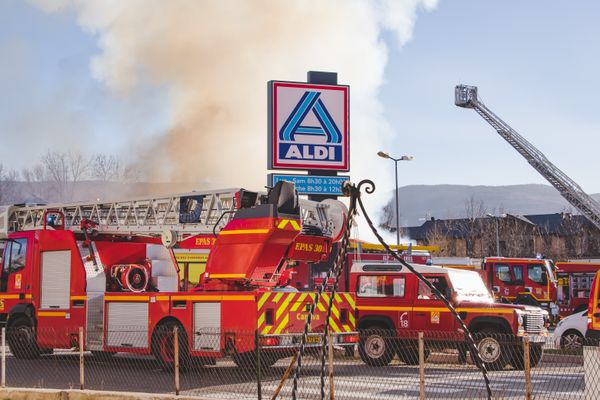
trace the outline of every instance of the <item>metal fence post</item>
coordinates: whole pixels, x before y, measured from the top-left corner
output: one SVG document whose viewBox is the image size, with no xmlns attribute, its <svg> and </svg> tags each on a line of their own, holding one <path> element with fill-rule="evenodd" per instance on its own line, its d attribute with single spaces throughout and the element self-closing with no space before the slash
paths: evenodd
<svg viewBox="0 0 600 400">
<path fill-rule="evenodd" d="M 531 376 L 530 353 L 530 344 L 529 339 L 526 335 L 523 339 L 524 363 L 525 387 L 525 400 L 532 400 L 532 385 Z"/>
<path fill-rule="evenodd" d="M 84 366 L 84 336 L 83 327 L 79 327 L 79 341 L 80 375 L 80 390 L 84 390 L 85 384 L 84 379 L 85 381 Z"/>
<path fill-rule="evenodd" d="M 424 345 L 424 336 L 423 332 L 418 332 L 418 344 L 419 366 L 419 381 L 420 397 L 419 395 L 420 400 L 425 400 L 425 368 Z"/>
<path fill-rule="evenodd" d="M 260 339 L 258 330 L 255 330 L 254 340 L 255 344 L 256 367 L 257 390 L 257 396 L 258 400 L 262 400 L 261 372 L 261 360 L 260 343 Z"/>
<path fill-rule="evenodd" d="M 178 326 L 174 326 L 173 332 L 174 338 L 173 337 L 174 352 L 174 366 L 175 386 L 175 395 L 179 395 L 180 391 L 180 387 L 179 366 L 179 349 Z"/>
<path fill-rule="evenodd" d="M 2 344 L 2 351 L 1 370 L 1 384 L 2 388 L 6 388 L 6 329 L 4 326 L 2 329 L 2 336 L 1 340 Z"/>
</svg>

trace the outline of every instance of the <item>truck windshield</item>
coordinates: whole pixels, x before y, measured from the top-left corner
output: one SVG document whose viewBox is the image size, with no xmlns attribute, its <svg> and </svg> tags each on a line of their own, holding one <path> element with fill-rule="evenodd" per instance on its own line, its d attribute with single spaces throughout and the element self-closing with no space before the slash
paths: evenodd
<svg viewBox="0 0 600 400">
<path fill-rule="evenodd" d="M 487 302 L 492 303 L 493 299 L 480 276 L 477 273 L 469 271 L 460 271 L 449 271 L 448 274 L 458 301 L 467 300 L 471 300 L 481 302 Z"/>
</svg>

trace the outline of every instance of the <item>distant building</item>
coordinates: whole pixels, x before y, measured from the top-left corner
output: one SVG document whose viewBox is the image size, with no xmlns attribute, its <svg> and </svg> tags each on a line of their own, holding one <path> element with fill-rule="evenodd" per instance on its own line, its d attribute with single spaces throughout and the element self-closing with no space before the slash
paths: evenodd
<svg viewBox="0 0 600 400">
<path fill-rule="evenodd" d="M 470 219 L 430 219 L 420 226 L 403 228 L 403 234 L 414 240 L 420 245 L 438 245 L 440 250 L 439 256 L 471 257 L 477 258 L 496 255 L 498 242 L 501 256 L 514 257 L 532 257 L 539 253 L 553 259 L 600 258 L 600 231 L 583 216 L 566 213 L 527 215 L 522 216 L 507 214 L 497 217 L 488 216 Z"/>
</svg>

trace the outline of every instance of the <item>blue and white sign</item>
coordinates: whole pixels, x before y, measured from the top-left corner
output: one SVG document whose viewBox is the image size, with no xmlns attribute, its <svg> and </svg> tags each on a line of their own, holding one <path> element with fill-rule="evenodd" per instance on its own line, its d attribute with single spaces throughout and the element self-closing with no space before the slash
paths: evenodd
<svg viewBox="0 0 600 400">
<path fill-rule="evenodd" d="M 349 171 L 349 86 L 280 82 L 270 81 L 269 86 L 269 169 L 289 169 Z"/>
<path fill-rule="evenodd" d="M 333 195 L 339 196 L 343 195 L 342 190 L 342 185 L 344 181 L 350 180 L 350 176 L 326 176 L 308 175 L 286 174 L 269 174 L 269 186 L 273 186 L 280 181 L 286 181 L 293 182 L 299 194 L 310 194 Z"/>
</svg>

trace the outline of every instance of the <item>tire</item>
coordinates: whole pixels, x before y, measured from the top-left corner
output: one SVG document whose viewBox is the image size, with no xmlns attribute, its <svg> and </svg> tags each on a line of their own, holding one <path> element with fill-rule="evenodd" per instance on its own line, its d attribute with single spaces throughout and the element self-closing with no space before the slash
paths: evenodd
<svg viewBox="0 0 600 400">
<path fill-rule="evenodd" d="M 419 358 L 418 347 L 412 346 L 407 346 L 405 347 L 401 347 L 397 352 L 399 359 L 404 363 L 408 365 L 419 365 Z M 430 354 L 430 350 L 425 349 L 424 354 L 424 360 L 426 361 Z"/>
<path fill-rule="evenodd" d="M 520 370 L 524 370 L 524 358 L 523 347 L 520 345 L 513 347 L 513 353 L 512 357 L 511 364 L 515 369 Z M 543 345 L 530 345 L 530 367 L 533 368 L 537 366 L 541 360 L 543 353 Z"/>
<path fill-rule="evenodd" d="M 475 333 L 476 346 L 482 360 L 487 370 L 493 371 L 502 370 L 508 363 L 508 348 L 505 344 L 501 343 L 500 335 L 498 331 L 492 328 L 485 328 Z M 475 362 L 473 354 L 471 356 Z"/>
<path fill-rule="evenodd" d="M 256 352 L 246 352 L 244 353 L 233 354 L 232 358 L 234 362 L 239 368 L 246 369 L 256 369 Z M 261 368 L 268 367 L 272 367 L 278 360 L 275 356 L 269 355 L 261 354 Z"/>
<path fill-rule="evenodd" d="M 392 348 L 392 342 L 388 337 L 390 331 L 378 326 L 374 326 L 362 331 L 360 335 L 360 341 L 358 349 L 361 360 L 366 364 L 372 366 L 385 366 L 389 364 L 393 358 L 395 352 Z"/>
<path fill-rule="evenodd" d="M 184 329 L 178 322 L 172 321 L 168 321 L 158 325 L 155 329 L 152 336 L 151 349 L 153 355 L 164 370 L 172 370 L 174 367 L 174 336 L 173 332 L 176 325 L 179 329 L 178 331 L 179 353 L 179 363 L 180 369 L 184 370 L 188 368 L 190 362 L 190 358 L 188 348 L 187 336 Z"/>
<path fill-rule="evenodd" d="M 19 317 L 11 324 L 7 330 L 7 338 L 9 349 L 17 359 L 34 359 L 39 358 L 41 352 L 36 339 L 35 329 L 30 318 L 22 316 L 24 317 Z"/>
<path fill-rule="evenodd" d="M 583 335 L 579 331 L 573 330 L 568 330 L 563 333 L 560 339 L 560 345 L 561 349 L 565 350 L 574 351 L 579 351 L 582 349 L 585 340 Z"/>
</svg>

